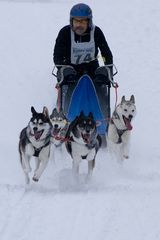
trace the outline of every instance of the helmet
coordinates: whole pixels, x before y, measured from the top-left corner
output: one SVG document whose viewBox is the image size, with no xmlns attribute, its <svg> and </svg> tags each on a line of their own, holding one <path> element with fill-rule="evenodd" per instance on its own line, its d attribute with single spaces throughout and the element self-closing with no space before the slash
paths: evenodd
<svg viewBox="0 0 160 240">
<path fill-rule="evenodd" d="M 74 5 L 71 10 L 70 13 L 70 23 L 72 27 L 72 19 L 76 17 L 80 17 L 89 19 L 89 25 L 92 29 L 92 12 L 91 8 L 88 5 L 81 3 Z"/>
</svg>

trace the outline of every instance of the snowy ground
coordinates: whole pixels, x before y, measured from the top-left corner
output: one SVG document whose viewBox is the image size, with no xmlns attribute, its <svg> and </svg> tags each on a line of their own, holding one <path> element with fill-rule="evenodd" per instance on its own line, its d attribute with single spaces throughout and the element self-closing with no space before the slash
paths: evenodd
<svg viewBox="0 0 160 240">
<path fill-rule="evenodd" d="M 18 150 L 18 140 L 20 130 L 27 125 L 31 115 L 30 110 L 31 104 L 40 112 L 45 104 L 51 111 L 55 104 L 56 97 L 55 80 L 51 74 L 53 65 L 52 60 L 52 54 L 56 36 L 60 28 L 68 23 L 70 7 L 78 1 L 65 0 L 54 1 L 9 1 L 0 1 L 0 130 L 1 134 L 0 145 L 1 172 L 0 177 L 0 239 L 5 240 L 69 240 L 144 240 L 160 240 L 160 146 L 159 142 L 160 124 L 160 109 L 159 105 L 160 87 L 159 81 L 160 71 L 160 38 L 159 34 L 160 30 L 160 3 L 156 0 L 141 1 L 137 0 L 129 1 L 125 0 L 119 1 L 91 0 L 85 1 L 93 8 L 94 21 L 104 32 L 114 56 L 114 61 L 119 71 L 115 79 L 119 84 L 118 96 L 119 100 L 124 93 L 128 99 L 132 93 L 136 96 L 137 113 L 132 134 L 131 149 L 131 156 L 121 168 L 116 161 L 112 161 L 108 153 L 104 150 L 99 152 L 93 178 L 90 184 L 86 184 L 82 181 L 77 187 L 71 180 L 71 160 L 64 150 L 55 152 L 56 157 L 55 162 L 51 160 L 39 183 L 32 183 L 28 188 L 24 184 L 24 177 L 19 163 Z M 115 101 L 115 94 L 113 89 L 111 98 L 113 110 Z M 82 163 L 82 171 L 87 167 Z"/>
</svg>

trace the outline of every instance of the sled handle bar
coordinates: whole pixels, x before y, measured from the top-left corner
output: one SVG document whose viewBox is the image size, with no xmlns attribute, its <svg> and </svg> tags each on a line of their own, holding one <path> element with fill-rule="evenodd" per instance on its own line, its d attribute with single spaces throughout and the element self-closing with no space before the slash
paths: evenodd
<svg viewBox="0 0 160 240">
<path fill-rule="evenodd" d="M 113 76 L 115 76 L 118 72 L 117 68 L 116 68 L 115 64 L 109 64 L 104 66 L 107 68 L 107 71 L 109 67 L 114 67 L 112 68 L 116 71 L 114 73 L 113 71 Z M 58 76 L 54 73 L 56 67 L 62 67 L 64 66 L 68 67 L 66 66 L 70 67 L 70 65 L 54 65 L 54 67 L 52 71 L 52 75 L 56 77 Z"/>
<path fill-rule="evenodd" d="M 103 66 L 107 69 L 108 75 L 109 80 L 112 85 L 112 87 L 117 88 L 118 87 L 118 83 L 114 81 L 112 75 L 111 74 L 111 70 L 109 69 L 113 68 L 114 69 L 112 70 L 116 72 L 113 72 L 113 76 L 115 76 L 118 72 L 118 71 L 115 65 L 113 64 L 110 64 Z"/>
<path fill-rule="evenodd" d="M 110 67 L 114 67 L 112 68 L 116 71 L 114 73 L 113 71 L 113 76 L 115 76 L 118 72 L 117 68 L 116 68 L 115 64 L 109 64 L 105 65 L 105 66 L 108 71 Z M 66 66 L 70 67 L 70 65 L 54 65 L 52 72 L 52 75 L 56 77 L 57 77 L 57 76 L 54 72 L 57 67 L 61 67 L 65 66 L 68 67 Z"/>
<path fill-rule="evenodd" d="M 116 68 L 115 64 L 107 64 L 109 65 L 104 65 L 104 66 L 107 70 L 110 83 L 111 81 L 112 87 L 117 88 L 118 86 L 118 85 L 113 79 L 111 75 L 110 67 L 111 68 L 113 68 L 113 76 L 115 76 L 118 72 L 117 68 Z M 54 65 L 54 67 L 52 71 L 52 75 L 56 77 L 57 77 L 57 74 L 55 74 L 55 69 L 58 67 L 64 67 L 62 66 L 68 67 L 66 66 L 70 67 L 70 65 Z"/>
<path fill-rule="evenodd" d="M 69 65 L 54 65 L 52 72 L 52 75 L 56 77 L 57 77 L 57 74 L 55 74 L 55 69 L 59 67 L 72 67 Z"/>
<path fill-rule="evenodd" d="M 115 64 L 108 64 L 103 66 L 108 70 L 106 71 L 111 72 L 109 71 L 111 67 L 112 69 L 113 67 L 113 76 L 115 76 L 118 72 L 117 68 L 116 68 Z"/>
</svg>

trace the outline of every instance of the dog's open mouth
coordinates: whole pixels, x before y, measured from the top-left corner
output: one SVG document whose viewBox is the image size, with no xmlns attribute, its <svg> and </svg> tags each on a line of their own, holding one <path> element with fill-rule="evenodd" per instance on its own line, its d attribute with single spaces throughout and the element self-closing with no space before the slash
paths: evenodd
<svg viewBox="0 0 160 240">
<path fill-rule="evenodd" d="M 86 133 L 85 134 L 81 134 L 83 139 L 85 143 L 89 143 L 90 141 L 90 134 Z"/>
<path fill-rule="evenodd" d="M 58 135 L 60 131 L 61 128 L 53 128 L 52 133 L 52 135 L 53 137 Z"/>
<path fill-rule="evenodd" d="M 133 128 L 131 124 L 131 119 L 133 118 L 126 118 L 124 115 L 123 118 L 125 125 L 127 129 L 128 130 L 132 130 L 132 128 Z"/>
<path fill-rule="evenodd" d="M 41 137 L 44 131 L 45 130 L 40 130 L 42 131 L 34 131 L 34 136 L 36 140 L 39 140 Z"/>
</svg>

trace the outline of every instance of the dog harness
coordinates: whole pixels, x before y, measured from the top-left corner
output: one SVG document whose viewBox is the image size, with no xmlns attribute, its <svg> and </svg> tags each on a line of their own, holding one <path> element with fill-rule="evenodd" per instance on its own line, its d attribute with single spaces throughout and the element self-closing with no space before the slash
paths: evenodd
<svg viewBox="0 0 160 240">
<path fill-rule="evenodd" d="M 34 149 L 34 155 L 32 156 L 39 157 L 39 154 L 42 149 L 50 144 L 50 135 L 47 136 L 45 142 L 43 146 L 39 148 L 37 148 L 34 146 L 33 145 L 29 139 L 27 135 L 28 134 L 26 134 L 28 141 L 28 143 L 31 143 Z"/>
<path fill-rule="evenodd" d="M 118 129 L 113 120 L 114 119 L 120 119 L 118 114 L 114 111 L 113 116 L 113 118 L 111 118 L 111 124 L 114 124 L 116 128 L 118 136 L 118 141 L 115 143 L 119 144 L 122 143 L 122 135 L 125 134 L 123 133 L 127 131 L 127 129 Z"/>
<path fill-rule="evenodd" d="M 117 128 L 116 126 L 118 137 L 119 137 L 117 142 L 116 143 L 118 144 L 122 143 L 122 136 L 125 131 L 127 131 L 127 129 L 123 130 L 117 129 Z"/>
<path fill-rule="evenodd" d="M 93 26 L 93 28 L 90 33 L 90 41 L 88 42 L 75 42 L 74 35 L 74 33 L 72 29 L 71 31 L 71 63 L 78 65 L 76 64 L 86 63 L 94 60 L 95 58 L 95 43 L 94 38 L 95 26 Z"/>
<path fill-rule="evenodd" d="M 43 147 L 37 148 L 33 146 L 34 147 L 34 151 L 35 151 L 33 156 L 38 157 L 39 157 L 39 154 L 42 149 L 50 144 L 50 136 L 48 136 L 46 140 L 46 141 L 45 145 L 41 146 Z"/>
</svg>

